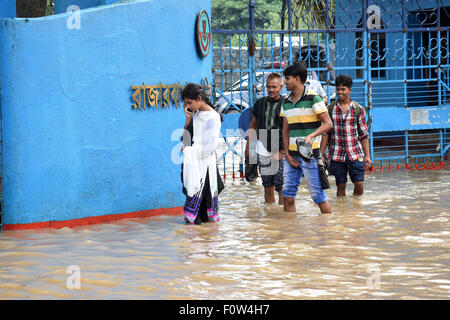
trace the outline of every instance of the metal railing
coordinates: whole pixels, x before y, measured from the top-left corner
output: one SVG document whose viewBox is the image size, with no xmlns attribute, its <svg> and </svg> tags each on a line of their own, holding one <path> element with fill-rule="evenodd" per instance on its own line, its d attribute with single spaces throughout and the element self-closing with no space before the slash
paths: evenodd
<svg viewBox="0 0 450 320">
<path fill-rule="evenodd" d="M 253 105 L 256 99 L 266 94 L 265 76 L 272 72 L 281 73 L 284 67 L 298 59 L 304 60 L 324 87 L 329 101 L 333 99 L 335 77 L 340 74 L 350 75 L 354 81 L 352 98 L 365 107 L 369 126 L 371 157 L 382 166 L 388 161 L 401 161 L 407 163 L 426 160 L 431 163 L 441 163 L 447 157 L 449 146 L 447 132 L 450 122 L 446 121 L 428 123 L 424 120 L 420 130 L 415 130 L 413 126 L 398 122 L 389 127 L 382 125 L 392 119 L 392 110 L 397 110 L 405 116 L 411 109 L 437 110 L 441 112 L 438 117 L 447 117 L 450 106 L 450 2 L 442 0 L 340 1 L 319 0 L 302 2 L 287 0 L 279 17 L 272 22 L 259 8 L 255 0 L 249 0 L 246 12 L 235 20 L 232 28 L 225 28 L 213 17 L 213 67 L 215 102 L 224 113 L 224 118 L 237 116 L 232 112 L 239 112 Z M 242 156 L 235 144 L 228 141 L 228 153 L 232 152 L 238 158 Z M 419 136 L 427 137 L 431 131 L 434 135 L 432 142 L 427 139 L 420 143 Z M 234 139 L 243 139 L 237 134 L 233 134 Z M 223 162 L 227 155 L 218 158 Z"/>
</svg>

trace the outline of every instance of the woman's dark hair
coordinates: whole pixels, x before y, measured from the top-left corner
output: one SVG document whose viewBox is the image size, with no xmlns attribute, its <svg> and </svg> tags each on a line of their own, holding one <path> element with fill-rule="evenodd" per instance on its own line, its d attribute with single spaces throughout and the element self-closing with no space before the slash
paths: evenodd
<svg viewBox="0 0 450 320">
<path fill-rule="evenodd" d="M 200 85 L 193 83 L 189 83 L 184 86 L 184 87 L 182 91 L 181 96 L 183 100 L 187 98 L 196 100 L 199 97 L 201 97 L 203 101 L 209 105 L 210 106 L 214 108 L 214 107 L 210 101 L 208 96 L 205 91 Z"/>
<path fill-rule="evenodd" d="M 300 79 L 302 83 L 306 83 L 308 73 L 306 65 L 307 64 L 302 61 L 297 61 L 284 69 L 283 74 L 285 77 L 288 76 L 298 76 Z"/>
<path fill-rule="evenodd" d="M 336 77 L 335 82 L 336 87 L 339 86 L 343 86 L 348 88 L 351 89 L 352 87 L 353 82 L 351 77 L 346 75 L 340 75 Z"/>
</svg>

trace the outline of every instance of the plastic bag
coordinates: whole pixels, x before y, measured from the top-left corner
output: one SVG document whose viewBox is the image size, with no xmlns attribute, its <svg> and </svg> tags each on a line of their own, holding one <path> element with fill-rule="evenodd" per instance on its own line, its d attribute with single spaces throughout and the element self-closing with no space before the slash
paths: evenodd
<svg viewBox="0 0 450 320">
<path fill-rule="evenodd" d="M 256 180 L 257 176 L 257 164 L 250 164 L 248 158 L 246 158 L 245 161 L 245 170 L 244 168 L 245 174 L 245 178 L 247 182 L 252 182 Z"/>
</svg>

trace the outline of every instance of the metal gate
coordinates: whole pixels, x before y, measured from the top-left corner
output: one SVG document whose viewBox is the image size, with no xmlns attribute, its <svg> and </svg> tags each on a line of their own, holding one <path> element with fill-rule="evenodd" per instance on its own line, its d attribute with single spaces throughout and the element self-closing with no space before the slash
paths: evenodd
<svg viewBox="0 0 450 320">
<path fill-rule="evenodd" d="M 449 146 L 447 131 L 450 126 L 450 69 L 449 60 L 450 0 L 335 0 L 314 0 L 308 1 L 280 0 L 279 14 L 262 10 L 262 0 L 242 0 L 243 12 L 233 23 L 225 26 L 212 15 L 213 35 L 213 95 L 215 106 L 224 115 L 223 134 L 228 147 L 219 159 L 225 163 L 225 156 L 230 153 L 239 157 L 242 171 L 243 148 L 236 150 L 241 138 L 237 132 L 239 114 L 247 108 L 252 107 L 257 98 L 266 94 L 265 77 L 272 72 L 281 72 L 285 66 L 300 58 L 307 63 L 310 77 L 319 80 L 327 93 L 328 101 L 335 99 L 335 77 L 340 74 L 350 75 L 354 81 L 352 97 L 366 108 L 370 135 L 370 145 L 371 157 L 381 169 L 404 166 L 408 168 L 434 168 L 448 166 L 447 157 Z"/>
</svg>

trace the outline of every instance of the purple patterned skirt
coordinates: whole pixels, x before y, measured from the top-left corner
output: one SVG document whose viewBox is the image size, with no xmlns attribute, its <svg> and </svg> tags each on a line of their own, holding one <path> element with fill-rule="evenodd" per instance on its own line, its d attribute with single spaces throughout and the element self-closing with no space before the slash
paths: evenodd
<svg viewBox="0 0 450 320">
<path fill-rule="evenodd" d="M 185 221 L 190 223 L 194 223 L 199 214 L 201 219 L 204 222 L 209 219 L 213 219 L 217 223 L 220 219 L 218 212 L 218 198 L 217 194 L 212 197 L 209 184 L 209 174 L 207 170 L 205 181 L 201 183 L 201 190 L 192 197 L 187 196 L 186 201 L 184 207 L 184 217 Z"/>
</svg>

